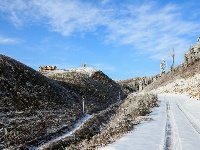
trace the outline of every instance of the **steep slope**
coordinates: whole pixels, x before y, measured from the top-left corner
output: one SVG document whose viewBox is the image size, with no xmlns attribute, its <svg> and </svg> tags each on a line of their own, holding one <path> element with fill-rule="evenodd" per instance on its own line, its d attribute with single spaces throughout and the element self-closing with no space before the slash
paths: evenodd
<svg viewBox="0 0 200 150">
<path fill-rule="evenodd" d="M 200 145 L 199 143 L 200 139 L 200 100 L 200 87 L 199 80 L 200 82 L 199 60 L 188 66 L 181 65 L 176 68 L 172 71 L 162 76 L 151 84 L 146 87 L 141 93 L 152 92 L 158 95 L 159 107 L 155 108 L 154 109 L 150 116 L 152 120 L 142 123 L 129 133 L 125 135 L 120 139 L 113 143 L 101 149 L 103 150 L 114 149 L 118 150 L 125 149 L 132 149 L 134 144 L 134 149 L 142 150 L 161 149 L 169 149 L 196 150 Z"/>
<path fill-rule="evenodd" d="M 0 81 L 1 100 L 6 99 L 7 105 L 7 109 L 10 110 L 24 110 L 27 108 L 35 107 L 38 109 L 43 108 L 45 103 L 53 103 L 60 104 L 60 106 L 64 105 L 69 106 L 76 101 L 78 101 L 78 96 L 73 93 L 70 91 L 64 88 L 54 81 L 47 78 L 39 73 L 28 67 L 8 57 L 1 55 L 0 56 L 0 68 L 1 78 L 0 76 L 1 83 Z M 71 103 L 66 103 L 67 101 Z M 54 106 L 53 104 L 52 107 Z M 51 109 L 53 108 L 48 108 Z"/>
<path fill-rule="evenodd" d="M 160 92 L 164 90 L 166 91 L 164 92 L 181 93 L 186 93 L 190 95 L 191 96 L 199 98 L 200 91 L 199 84 L 200 65 L 199 60 L 198 60 L 193 63 L 193 64 L 188 66 L 180 65 L 177 67 L 171 72 L 169 72 L 163 75 L 151 84 L 146 87 L 143 91 L 144 92 L 148 92 L 154 90 L 154 91 L 158 89 L 159 90 Z M 157 88 L 160 88 L 160 91 L 159 89 Z"/>
<path fill-rule="evenodd" d="M 184 61 L 182 64 L 175 68 L 171 71 L 165 74 L 164 74 L 157 80 L 148 86 L 143 90 L 143 92 L 147 92 L 153 90 L 155 93 L 155 91 L 165 93 L 184 93 L 188 94 L 193 97 L 200 98 L 199 78 L 200 70 L 200 41 L 200 37 L 198 37 L 196 44 L 191 46 L 184 56 Z"/>
<path fill-rule="evenodd" d="M 86 67 L 82 67 L 82 68 L 73 69 L 69 70 L 64 70 L 46 71 L 42 71 L 41 73 L 50 78 L 59 81 L 60 84 L 64 87 L 76 92 L 80 94 L 85 101 L 86 111 L 89 113 L 97 112 L 106 108 L 111 104 L 117 102 L 119 98 L 119 93 L 121 98 L 122 98 L 126 97 L 122 90 L 121 86 L 111 79 L 101 71 L 93 69 L 93 68 Z"/>
<path fill-rule="evenodd" d="M 82 98 L 79 95 L 60 85 L 56 81 L 49 79 L 36 71 L 25 65 L 9 57 L 0 54 L 0 113 L 0 149 L 6 148 L 10 148 L 10 149 L 18 147 L 24 148 L 28 146 L 37 144 L 40 140 L 47 140 L 59 133 L 69 130 L 74 124 L 76 120 L 82 116 L 82 111 L 79 100 Z"/>
<path fill-rule="evenodd" d="M 122 138 L 114 143 L 102 149 L 114 149 L 118 150 L 125 149 L 136 149 L 140 150 L 155 149 L 168 149 L 196 150 L 200 145 L 199 143 L 200 139 L 200 100 L 200 65 L 199 61 L 200 51 L 200 42 L 198 37 L 197 45 L 190 47 L 190 51 L 186 53 L 184 63 L 180 65 L 171 71 L 163 75 L 152 83 L 145 87 L 141 93 L 153 92 L 154 94 L 158 94 L 159 107 L 154 109 L 150 115 L 153 121 L 144 122 L 140 126 L 136 126 L 136 130 L 133 130 L 133 132 L 127 134 Z"/>
<path fill-rule="evenodd" d="M 52 141 L 38 148 L 40 150 L 46 150 L 50 149 L 54 150 L 61 149 L 67 149 L 71 150 L 78 149 L 89 150 L 87 149 L 93 150 L 98 148 L 102 146 L 113 142 L 122 136 L 126 133 L 133 129 L 134 126 L 144 120 L 149 120 L 149 118 L 144 116 L 149 113 L 153 107 L 157 106 L 157 95 L 148 94 L 140 95 L 130 94 L 127 98 L 118 102 L 106 109 L 95 114 L 90 115 L 90 117 L 81 124 L 78 128 L 73 131 L 70 135 L 62 136 L 57 140 Z"/>
</svg>

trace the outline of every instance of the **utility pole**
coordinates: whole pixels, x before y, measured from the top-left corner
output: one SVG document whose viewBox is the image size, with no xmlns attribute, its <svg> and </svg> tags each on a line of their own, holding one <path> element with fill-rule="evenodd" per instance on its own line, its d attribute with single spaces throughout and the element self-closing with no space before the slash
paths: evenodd
<svg viewBox="0 0 200 150">
<path fill-rule="evenodd" d="M 173 50 L 171 54 L 172 60 L 173 61 L 171 67 L 171 72 L 174 68 L 174 61 L 175 55 L 174 48 L 173 46 Z"/>
</svg>

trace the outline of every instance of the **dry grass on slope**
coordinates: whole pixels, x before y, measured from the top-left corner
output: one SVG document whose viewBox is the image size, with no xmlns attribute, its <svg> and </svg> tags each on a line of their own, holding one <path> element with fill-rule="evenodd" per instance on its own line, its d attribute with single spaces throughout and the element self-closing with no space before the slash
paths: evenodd
<svg viewBox="0 0 200 150">
<path fill-rule="evenodd" d="M 200 60 L 197 61 L 193 64 L 187 67 L 186 67 L 182 65 L 180 65 L 173 70 L 175 71 L 169 72 L 165 73 L 167 74 L 161 75 L 163 76 L 159 78 L 155 81 L 146 87 L 145 87 L 143 91 L 145 92 L 149 92 L 150 91 L 166 85 L 174 82 L 175 80 L 180 79 L 184 79 L 184 80 L 195 76 L 196 74 L 200 74 Z"/>
<path fill-rule="evenodd" d="M 174 71 L 170 72 L 169 72 L 165 74 L 157 80 L 155 81 L 144 89 L 143 92 L 147 92 L 151 91 L 157 93 L 169 93 L 182 94 L 186 94 L 191 97 L 196 98 L 200 100 L 200 61 L 198 60 L 193 64 L 187 67 L 181 65 L 175 68 Z"/>
<path fill-rule="evenodd" d="M 126 96 L 123 91 L 122 92 L 121 86 L 111 79 L 101 71 L 95 70 L 91 68 L 84 67 L 82 68 L 74 69 L 70 70 L 56 71 L 46 71 L 41 72 L 41 73 L 50 78 L 58 81 L 59 84 L 68 89 L 77 93 L 83 97 L 85 97 L 85 109 L 87 113 L 91 114 L 105 109 L 118 100 L 119 92 L 120 92 L 122 100 Z M 88 69 L 92 70 L 92 71 L 88 73 Z"/>
<path fill-rule="evenodd" d="M 92 150 L 103 146 L 113 142 L 121 137 L 126 133 L 132 130 L 134 126 L 140 123 L 142 121 L 150 119 L 144 116 L 150 113 L 153 107 L 157 106 L 157 96 L 152 94 L 147 94 L 143 95 L 130 95 L 124 100 L 116 104 L 101 112 L 96 114 L 84 123 L 85 124 L 72 135 L 73 139 L 66 138 L 62 139 L 51 144 L 44 149 L 62 149 L 66 148 L 70 150 L 79 149 L 90 149 Z"/>
<path fill-rule="evenodd" d="M 78 101 L 82 98 L 78 96 L 78 94 L 74 93 L 58 84 L 57 81 L 51 80 L 29 67 L 11 58 L 4 55 L 0 55 L 0 123 L 0 149 L 25 149 L 31 146 L 36 146 L 40 142 L 47 140 L 49 140 L 53 137 L 64 132 L 68 131 L 82 115 L 82 108 Z"/>
</svg>

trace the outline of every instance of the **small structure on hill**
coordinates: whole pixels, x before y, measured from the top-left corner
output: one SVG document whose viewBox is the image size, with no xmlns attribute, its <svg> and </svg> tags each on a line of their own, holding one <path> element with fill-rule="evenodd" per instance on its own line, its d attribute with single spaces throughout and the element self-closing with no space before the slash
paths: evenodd
<svg viewBox="0 0 200 150">
<path fill-rule="evenodd" d="M 84 62 L 83 61 L 82 67 L 86 67 L 86 63 Z"/>
<path fill-rule="evenodd" d="M 191 46 L 188 52 L 185 53 L 184 58 L 184 65 L 187 66 L 191 65 L 196 61 L 200 59 L 200 37 L 198 37 L 196 44 L 196 45 Z"/>
<path fill-rule="evenodd" d="M 56 66 L 42 66 L 44 67 L 40 66 L 39 69 L 39 71 L 48 70 L 52 70 L 50 71 L 55 70 L 56 70 Z"/>
<path fill-rule="evenodd" d="M 161 60 L 160 69 L 160 75 L 166 74 L 165 73 L 166 64 L 164 59 Z"/>
</svg>

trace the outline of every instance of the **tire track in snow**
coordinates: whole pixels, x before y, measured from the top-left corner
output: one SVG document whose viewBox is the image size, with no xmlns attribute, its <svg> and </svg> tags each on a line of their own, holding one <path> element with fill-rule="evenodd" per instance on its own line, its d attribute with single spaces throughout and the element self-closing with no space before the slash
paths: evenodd
<svg viewBox="0 0 200 150">
<path fill-rule="evenodd" d="M 162 149 L 167 150 L 171 150 L 172 148 L 171 149 L 172 142 L 171 135 L 172 137 L 172 132 L 171 128 L 172 128 L 170 120 L 170 111 L 169 113 L 170 109 L 170 107 L 169 100 L 166 104 L 167 119 L 166 120 L 165 133 L 164 148 Z"/>
<path fill-rule="evenodd" d="M 176 104 L 179 109 L 184 115 L 190 123 L 194 128 L 197 133 L 200 134 L 200 121 L 197 119 L 187 111 L 185 110 L 183 106 L 181 106 L 181 104 L 176 101 Z"/>
<path fill-rule="evenodd" d="M 175 121 L 174 116 L 171 109 L 171 106 L 168 100 L 166 103 L 166 108 L 167 116 L 165 130 L 165 136 L 163 150 L 181 150 L 180 138 L 178 132 L 177 126 Z"/>
</svg>

